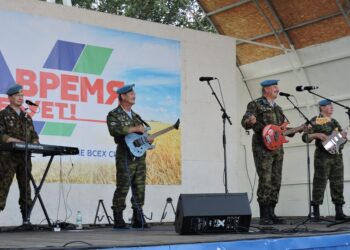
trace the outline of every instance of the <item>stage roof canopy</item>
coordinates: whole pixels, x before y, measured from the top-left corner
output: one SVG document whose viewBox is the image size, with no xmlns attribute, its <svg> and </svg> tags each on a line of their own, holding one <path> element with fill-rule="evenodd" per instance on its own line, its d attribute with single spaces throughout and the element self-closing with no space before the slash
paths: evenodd
<svg viewBox="0 0 350 250">
<path fill-rule="evenodd" d="M 350 0 L 198 0 L 198 2 L 220 34 L 231 36 L 239 39 L 237 43 L 237 61 L 239 65 L 251 63 L 271 57 L 286 53 L 289 49 L 294 50 L 326 42 L 350 35 Z M 267 44 L 267 46 L 261 46 L 254 43 L 260 43 Z"/>
</svg>

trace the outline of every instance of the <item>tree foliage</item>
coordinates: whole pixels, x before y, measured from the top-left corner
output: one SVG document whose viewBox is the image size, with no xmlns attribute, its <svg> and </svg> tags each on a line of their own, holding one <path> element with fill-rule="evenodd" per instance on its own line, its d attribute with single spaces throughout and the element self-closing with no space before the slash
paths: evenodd
<svg viewBox="0 0 350 250">
<path fill-rule="evenodd" d="M 211 32 L 215 32 L 215 30 L 201 9 L 196 0 L 72 0 L 72 5 L 80 7 L 95 10 L 103 12 L 135 18 L 149 21 L 181 27 Z"/>
</svg>

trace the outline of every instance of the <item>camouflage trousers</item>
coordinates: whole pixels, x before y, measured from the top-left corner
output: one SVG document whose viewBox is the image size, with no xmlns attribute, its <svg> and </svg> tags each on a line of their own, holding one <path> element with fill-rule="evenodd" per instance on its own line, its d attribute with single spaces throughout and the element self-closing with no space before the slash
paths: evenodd
<svg viewBox="0 0 350 250">
<path fill-rule="evenodd" d="M 22 153 L 18 153 L 0 152 L 0 210 L 3 210 L 5 207 L 7 198 L 11 184 L 15 175 L 17 179 L 19 190 L 19 203 L 22 214 L 26 208 L 29 209 L 32 203 L 31 195 L 30 180 L 29 175 L 27 175 L 27 179 L 26 181 L 25 164 L 25 155 Z M 28 162 L 28 168 L 31 172 L 31 161 L 29 157 Z"/>
<path fill-rule="evenodd" d="M 132 196 L 131 201 L 133 209 L 142 208 L 144 204 L 145 194 L 146 167 L 145 158 L 137 159 L 133 160 L 125 156 L 116 158 L 117 182 L 117 186 L 114 195 L 112 203 L 112 211 L 123 211 L 126 207 L 125 200 L 129 190 L 130 185 L 131 186 Z"/>
<path fill-rule="evenodd" d="M 314 205 L 319 205 L 323 203 L 324 194 L 326 187 L 328 179 L 330 183 L 330 188 L 332 203 L 341 205 L 345 203 L 343 194 L 344 184 L 344 171 L 342 154 L 337 154 L 333 155 L 328 153 L 324 149 L 316 148 L 314 156 L 314 176 L 313 180 L 312 203 Z"/>
<path fill-rule="evenodd" d="M 282 172 L 283 158 L 284 153 L 283 148 L 274 151 L 270 151 L 263 146 L 253 145 L 253 153 L 256 170 L 258 174 L 259 178 L 259 182 L 257 192 L 257 201 L 261 204 L 269 204 L 273 205 L 277 204 L 281 185 Z"/>
</svg>

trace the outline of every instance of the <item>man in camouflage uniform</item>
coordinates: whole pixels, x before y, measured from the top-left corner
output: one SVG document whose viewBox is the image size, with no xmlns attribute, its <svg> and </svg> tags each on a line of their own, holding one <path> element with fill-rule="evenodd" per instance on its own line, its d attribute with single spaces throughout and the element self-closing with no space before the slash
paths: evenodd
<svg viewBox="0 0 350 250">
<path fill-rule="evenodd" d="M 283 113 L 282 108 L 275 103 L 275 99 L 277 98 L 279 92 L 278 85 L 278 80 L 266 80 L 260 83 L 262 87 L 262 97 L 252 101 L 247 106 L 247 110 L 241 121 L 242 126 L 246 129 L 253 129 L 254 133 L 252 140 L 252 147 L 255 165 L 259 177 L 259 181 L 257 193 L 258 201 L 260 209 L 260 225 L 280 224 L 284 222 L 274 214 L 275 207 L 278 202 L 278 198 L 281 185 L 282 168 L 284 151 L 282 147 L 276 150 L 271 151 L 265 147 L 263 140 L 262 132 L 264 127 L 269 124 L 280 125 L 285 121 L 285 117 Z"/>
<path fill-rule="evenodd" d="M 302 138 L 304 142 L 310 141 L 315 140 L 316 147 L 314 155 L 314 173 L 313 184 L 312 201 L 314 220 L 319 222 L 320 216 L 319 207 L 323 202 L 325 188 L 328 180 L 330 181 L 330 188 L 332 201 L 335 205 L 335 209 L 336 213 L 335 218 L 337 220 L 342 220 L 346 218 L 342 208 L 343 204 L 345 204 L 344 200 L 343 191 L 344 174 L 343 159 L 341 150 L 343 149 L 343 145 L 341 146 L 338 154 L 331 154 L 323 147 L 322 142 L 327 140 L 328 136 L 335 130 L 339 131 L 346 140 L 347 138 L 347 133 L 343 131 L 340 125 L 336 120 L 332 118 L 333 110 L 333 106 L 331 102 L 325 99 L 319 102 L 320 115 L 312 118 L 311 121 L 313 125 L 309 130 L 308 134 L 304 133 Z"/>
<path fill-rule="evenodd" d="M 0 137 L 1 143 L 21 142 L 25 142 L 27 137 L 27 143 L 39 143 L 39 139 L 33 125 L 32 118 L 20 109 L 23 103 L 23 99 L 22 86 L 16 84 L 8 89 L 7 92 L 10 104 L 0 112 Z M 29 210 L 32 204 L 30 183 L 29 183 L 30 179 L 28 173 L 26 174 L 25 170 L 26 160 L 24 152 L 12 152 L 0 151 L 0 210 L 5 209 L 6 201 L 11 184 L 15 174 L 17 179 L 20 194 L 19 203 L 22 216 L 24 222 L 28 221 L 30 215 Z M 28 171 L 31 172 L 31 162 L 30 155 L 28 155 L 27 163 Z M 25 133 L 27 130 L 27 136 Z"/>
<path fill-rule="evenodd" d="M 117 90 L 119 97 L 119 106 L 108 113 L 107 119 L 107 123 L 110 134 L 114 137 L 115 142 L 117 145 L 116 159 L 117 181 L 117 187 L 114 194 L 112 207 L 114 218 L 114 228 L 125 228 L 126 224 L 123 218 L 123 211 L 126 207 L 125 200 L 130 187 L 131 185 L 132 196 L 131 200 L 133 212 L 133 217 L 132 226 L 138 228 L 147 227 L 143 215 L 142 208 L 144 204 L 145 194 L 146 164 L 145 160 L 146 154 L 138 158 L 133 156 L 127 146 L 124 139 L 125 136 L 130 133 L 144 133 L 145 129 L 142 121 L 139 115 L 134 112 L 131 108 L 135 103 L 136 94 L 133 89 L 134 85 L 127 85 Z M 153 139 L 149 141 L 152 143 Z"/>
</svg>

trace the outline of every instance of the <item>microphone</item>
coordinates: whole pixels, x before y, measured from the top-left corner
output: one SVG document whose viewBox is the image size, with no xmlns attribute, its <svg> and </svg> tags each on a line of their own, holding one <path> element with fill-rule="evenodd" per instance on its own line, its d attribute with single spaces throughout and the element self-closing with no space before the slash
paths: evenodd
<svg viewBox="0 0 350 250">
<path fill-rule="evenodd" d="M 288 97 L 293 95 L 287 93 L 281 92 L 279 92 L 280 97 L 281 96 L 283 96 Z"/>
<path fill-rule="evenodd" d="M 218 78 L 214 77 L 205 77 L 203 76 L 199 78 L 199 81 L 210 81 Z"/>
<path fill-rule="evenodd" d="M 300 91 L 309 90 L 307 91 L 311 90 L 318 89 L 318 86 L 297 86 L 296 89 L 296 91 Z"/>
<path fill-rule="evenodd" d="M 33 106 L 38 106 L 38 105 L 29 100 L 27 100 L 24 102 L 28 105 Z"/>
</svg>

